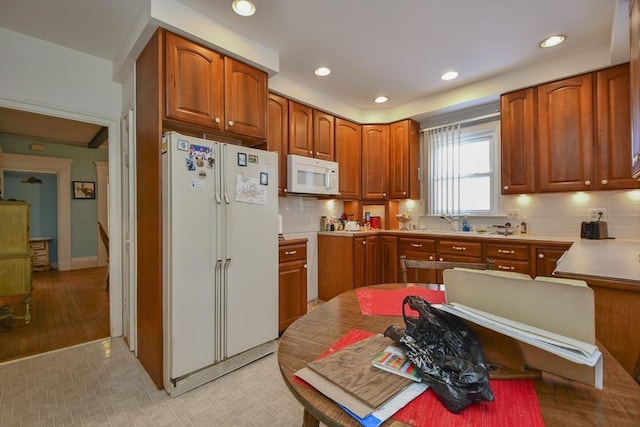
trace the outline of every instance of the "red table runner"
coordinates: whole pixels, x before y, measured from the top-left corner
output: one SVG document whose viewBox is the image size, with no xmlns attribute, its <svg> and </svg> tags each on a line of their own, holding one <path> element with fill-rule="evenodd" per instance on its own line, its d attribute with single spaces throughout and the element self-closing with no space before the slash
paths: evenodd
<svg viewBox="0 0 640 427">
<path fill-rule="evenodd" d="M 405 297 L 411 295 L 420 296 L 430 303 L 435 304 L 441 304 L 445 302 L 445 295 L 444 291 L 432 290 L 421 287 L 412 286 L 393 290 L 377 289 L 355 289 L 360 306 L 362 315 L 381 315 L 402 316 L 402 304 Z M 407 307 L 407 314 L 418 314 Z"/>
</svg>

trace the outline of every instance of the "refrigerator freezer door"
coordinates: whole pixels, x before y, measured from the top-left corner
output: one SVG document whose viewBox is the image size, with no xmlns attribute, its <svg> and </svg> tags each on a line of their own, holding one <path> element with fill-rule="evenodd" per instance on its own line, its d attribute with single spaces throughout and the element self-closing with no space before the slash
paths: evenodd
<svg viewBox="0 0 640 427">
<path fill-rule="evenodd" d="M 226 297 L 226 356 L 229 357 L 277 338 L 278 304 L 278 258 L 278 196 L 277 192 L 278 176 L 278 164 L 277 153 L 252 149 L 240 146 L 222 144 L 224 162 L 223 173 L 225 199 L 225 258 L 228 262 Z"/>
<path fill-rule="evenodd" d="M 216 209 L 214 173 L 217 161 L 213 158 L 218 143 L 184 136 L 172 132 L 164 141 L 168 143 L 167 151 L 163 156 L 163 214 L 164 291 L 163 299 L 165 319 L 165 377 L 168 366 L 170 379 L 174 379 L 214 363 L 214 348 L 216 339 L 214 302 L 215 296 L 213 281 L 216 255 L 214 224 L 216 220 Z"/>
</svg>

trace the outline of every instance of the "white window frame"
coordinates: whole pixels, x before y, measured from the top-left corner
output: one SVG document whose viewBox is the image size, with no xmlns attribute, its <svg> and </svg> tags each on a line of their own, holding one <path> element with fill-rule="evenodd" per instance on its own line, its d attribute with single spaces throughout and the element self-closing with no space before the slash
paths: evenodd
<svg viewBox="0 0 640 427">
<path fill-rule="evenodd" d="M 500 122 L 499 117 L 495 118 L 488 118 L 484 117 L 468 120 L 462 123 L 462 139 L 469 139 L 486 136 L 490 138 L 490 155 L 491 169 L 489 173 L 491 181 L 490 196 L 490 206 L 489 210 L 441 212 L 435 210 L 429 189 L 431 181 L 430 160 L 431 151 L 429 145 L 429 137 L 427 131 L 433 128 L 423 130 L 421 144 L 422 166 L 421 194 L 422 204 L 425 208 L 427 215 L 438 215 L 447 214 L 455 216 L 465 215 L 482 217 L 503 215 L 503 206 L 500 187 L 501 183 L 500 144 Z"/>
</svg>

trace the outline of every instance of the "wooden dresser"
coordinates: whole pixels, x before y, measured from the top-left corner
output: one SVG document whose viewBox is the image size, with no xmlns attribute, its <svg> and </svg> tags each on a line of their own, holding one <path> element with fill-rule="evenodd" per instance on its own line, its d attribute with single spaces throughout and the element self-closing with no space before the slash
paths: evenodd
<svg viewBox="0 0 640 427">
<path fill-rule="evenodd" d="M 13 308 L 4 302 L 0 308 L 0 320 L 12 317 L 19 318 L 24 318 L 26 324 L 30 323 L 32 257 L 29 242 L 29 204 L 25 202 L 3 201 L 0 204 L 0 299 L 17 295 L 24 295 L 25 312 L 24 316 L 13 316 Z"/>
<path fill-rule="evenodd" d="M 31 248 L 33 271 L 47 271 L 51 269 L 50 256 L 50 243 L 52 239 L 51 237 L 41 237 L 37 238 L 33 238 L 29 239 L 30 248 Z"/>
</svg>

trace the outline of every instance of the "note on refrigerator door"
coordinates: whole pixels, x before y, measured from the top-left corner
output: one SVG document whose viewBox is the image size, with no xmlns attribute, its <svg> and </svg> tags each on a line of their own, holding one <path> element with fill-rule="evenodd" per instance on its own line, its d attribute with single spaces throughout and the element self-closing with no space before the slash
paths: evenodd
<svg viewBox="0 0 640 427">
<path fill-rule="evenodd" d="M 244 176 L 240 174 L 237 175 L 236 190 L 236 195 L 235 200 L 239 202 L 266 205 L 267 203 L 267 186 L 261 184 L 257 178 Z"/>
</svg>

